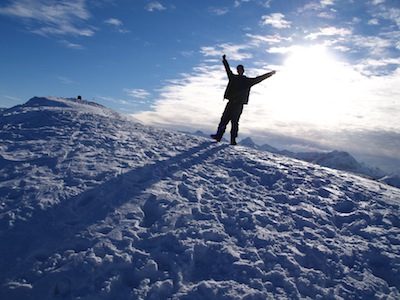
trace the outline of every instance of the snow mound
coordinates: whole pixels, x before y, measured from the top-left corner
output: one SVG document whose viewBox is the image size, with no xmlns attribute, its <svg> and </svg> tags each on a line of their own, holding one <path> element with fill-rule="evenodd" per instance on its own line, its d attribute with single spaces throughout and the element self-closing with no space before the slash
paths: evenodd
<svg viewBox="0 0 400 300">
<path fill-rule="evenodd" d="M 49 97 L 32 99 L 25 104 L 1 112 L 0 125 L 0 193 L 1 197 L 0 210 L 0 299 L 301 299 L 400 299 L 400 190 L 365 178 L 271 153 L 223 143 L 214 143 L 202 137 L 147 127 L 104 107 L 85 101 Z"/>
</svg>

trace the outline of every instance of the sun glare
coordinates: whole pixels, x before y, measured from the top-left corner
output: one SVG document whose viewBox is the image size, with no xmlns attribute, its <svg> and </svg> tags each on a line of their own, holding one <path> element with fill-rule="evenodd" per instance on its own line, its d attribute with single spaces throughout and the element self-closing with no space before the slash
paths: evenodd
<svg viewBox="0 0 400 300">
<path fill-rule="evenodd" d="M 343 100 L 343 90 L 338 87 L 341 81 L 342 67 L 335 58 L 324 46 L 312 46 L 308 47 L 296 46 L 292 50 L 285 62 L 283 68 L 279 73 L 280 81 L 284 87 L 281 87 L 282 93 L 281 95 L 282 103 L 286 108 L 281 107 L 281 112 L 287 118 L 321 124 L 329 124 L 335 122 L 340 108 L 340 104 Z"/>
</svg>

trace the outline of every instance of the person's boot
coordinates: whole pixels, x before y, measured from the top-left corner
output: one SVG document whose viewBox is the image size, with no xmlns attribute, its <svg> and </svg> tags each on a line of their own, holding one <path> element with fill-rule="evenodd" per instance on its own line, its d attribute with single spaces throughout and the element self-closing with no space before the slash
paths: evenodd
<svg viewBox="0 0 400 300">
<path fill-rule="evenodd" d="M 221 137 L 217 134 L 212 134 L 211 137 L 212 138 L 218 142 L 220 142 L 221 141 Z"/>
<path fill-rule="evenodd" d="M 231 141 L 230 144 L 233 145 L 237 145 L 236 138 L 235 137 L 231 137 Z"/>
<path fill-rule="evenodd" d="M 212 138 L 216 140 L 218 142 L 220 142 L 225 131 L 225 127 L 219 127 L 216 134 L 212 134 L 211 137 Z"/>
</svg>

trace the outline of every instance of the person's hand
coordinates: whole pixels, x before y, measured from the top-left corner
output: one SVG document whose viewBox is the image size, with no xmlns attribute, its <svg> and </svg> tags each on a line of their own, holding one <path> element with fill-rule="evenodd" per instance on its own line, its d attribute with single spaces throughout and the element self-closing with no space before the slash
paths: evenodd
<svg viewBox="0 0 400 300">
<path fill-rule="evenodd" d="M 226 55 L 225 54 L 221 57 L 225 60 L 226 59 Z"/>
</svg>

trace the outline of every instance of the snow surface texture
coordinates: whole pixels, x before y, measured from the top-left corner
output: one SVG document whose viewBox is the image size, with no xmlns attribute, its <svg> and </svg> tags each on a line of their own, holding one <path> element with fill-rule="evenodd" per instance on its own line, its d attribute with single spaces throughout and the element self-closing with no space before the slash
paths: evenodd
<svg viewBox="0 0 400 300">
<path fill-rule="evenodd" d="M 1 112 L 0 127 L 0 205 L 0 299 L 400 299 L 400 190 L 385 184 L 279 155 L 224 143 L 214 143 L 202 137 L 146 127 L 133 120 L 90 102 L 49 97 L 32 99 L 24 105 Z"/>
<path fill-rule="evenodd" d="M 267 144 L 264 144 L 260 146 L 254 143 L 250 137 L 248 137 L 239 141 L 239 145 L 249 147 L 254 149 L 267 151 L 273 153 L 278 154 L 302 160 L 315 164 L 360 175 L 363 175 L 390 185 L 400 188 L 400 175 L 396 173 L 390 173 L 388 174 L 378 168 L 367 167 L 364 163 L 360 163 L 352 156 L 348 152 L 335 150 L 330 152 L 294 152 L 286 150 L 279 150 Z M 200 131 L 198 131 L 193 134 L 205 137 L 209 137 L 210 136 Z"/>
<path fill-rule="evenodd" d="M 279 150 L 267 144 L 260 146 L 256 145 L 249 137 L 239 142 L 242 145 L 256 149 L 268 151 L 273 153 L 280 154 L 309 162 L 331 168 L 345 171 L 367 176 L 371 178 L 379 180 L 393 186 L 400 188 L 400 181 L 398 178 L 397 174 L 386 174 L 382 170 L 369 167 L 362 163 L 357 162 L 356 159 L 347 152 L 334 150 L 330 152 L 294 152 L 286 150 Z M 391 180 L 388 180 L 389 176 Z"/>
</svg>

